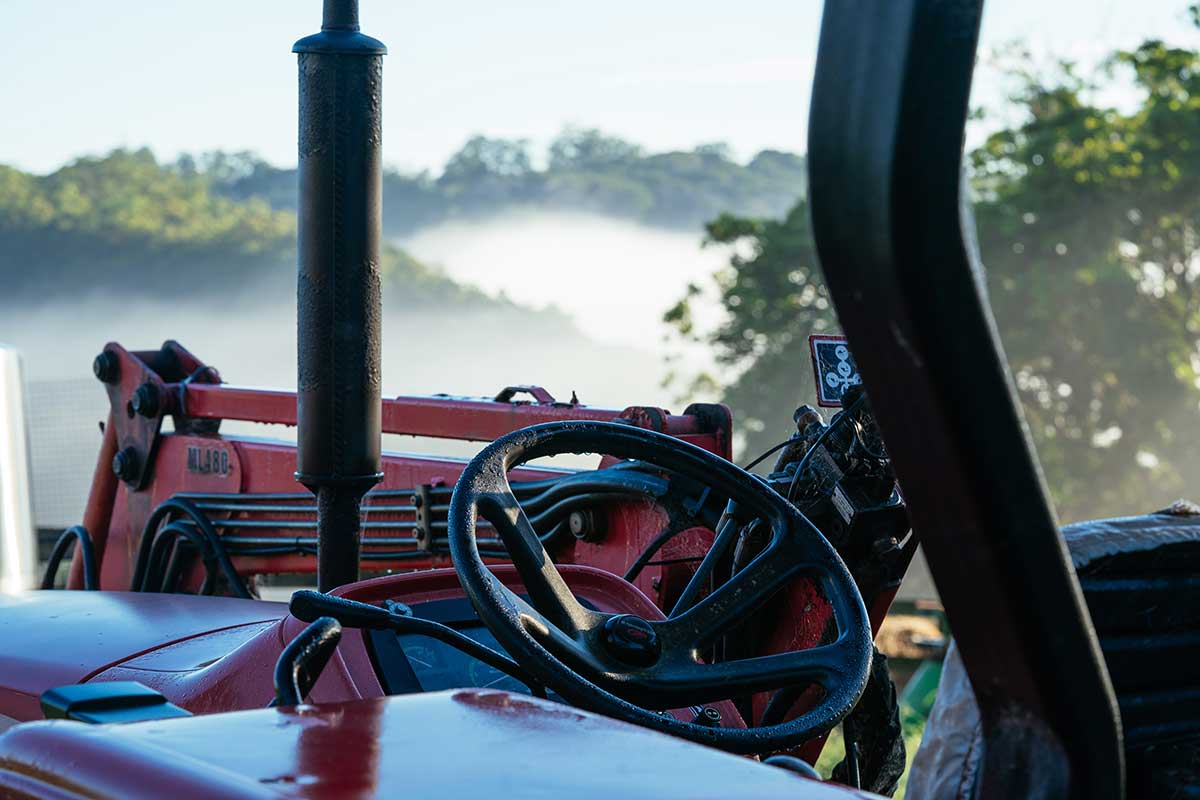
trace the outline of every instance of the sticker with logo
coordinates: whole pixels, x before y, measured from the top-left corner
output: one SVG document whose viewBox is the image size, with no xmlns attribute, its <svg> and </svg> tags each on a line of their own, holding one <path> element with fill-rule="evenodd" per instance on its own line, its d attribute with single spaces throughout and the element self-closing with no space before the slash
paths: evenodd
<svg viewBox="0 0 1200 800">
<path fill-rule="evenodd" d="M 810 350 L 814 371 L 818 405 L 824 407 L 838 407 L 842 405 L 842 398 L 848 388 L 862 383 L 860 375 L 844 336 L 814 334 L 809 337 Z"/>
</svg>

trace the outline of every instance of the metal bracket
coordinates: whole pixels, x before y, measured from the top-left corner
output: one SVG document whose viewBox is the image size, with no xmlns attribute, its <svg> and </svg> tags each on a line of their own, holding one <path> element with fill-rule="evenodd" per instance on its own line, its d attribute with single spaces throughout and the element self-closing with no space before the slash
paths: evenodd
<svg viewBox="0 0 1200 800">
<path fill-rule="evenodd" d="M 505 387 L 493 398 L 495 402 L 517 402 L 513 398 L 520 394 L 527 394 L 533 397 L 533 401 L 540 405 L 557 405 L 555 398 L 543 387 L 535 385 L 516 385 Z"/>
<path fill-rule="evenodd" d="M 189 429 L 180 407 L 180 397 L 167 390 L 167 384 L 189 380 L 206 383 L 221 382 L 216 370 L 208 367 L 175 341 L 169 340 L 157 351 L 129 351 L 114 342 L 109 342 L 93 362 L 93 372 L 105 386 L 110 402 L 117 439 L 117 452 L 113 459 L 113 471 L 134 491 L 144 488 L 149 481 L 163 419 L 168 414 L 176 415 L 177 428 Z"/>
<path fill-rule="evenodd" d="M 423 484 L 416 487 L 413 496 L 413 503 L 416 508 L 416 522 L 415 535 L 418 547 L 422 552 L 430 553 L 434 552 L 434 537 L 432 525 L 432 502 L 431 485 Z"/>
</svg>

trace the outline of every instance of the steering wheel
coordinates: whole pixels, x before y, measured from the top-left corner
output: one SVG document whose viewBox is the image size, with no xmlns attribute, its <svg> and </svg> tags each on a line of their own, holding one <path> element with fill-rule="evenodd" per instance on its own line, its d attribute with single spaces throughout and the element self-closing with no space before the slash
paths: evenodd
<svg viewBox="0 0 1200 800">
<path fill-rule="evenodd" d="M 481 620 L 517 663 L 572 704 L 618 719 L 738 753 L 760 753 L 792 747 L 834 726 L 852 709 L 865 688 L 872 655 L 870 627 L 863 601 L 843 561 L 817 528 L 764 482 L 711 452 L 662 434 L 618 423 L 571 421 L 534 425 L 499 438 L 474 457 L 457 480 L 449 508 L 448 539 L 457 575 Z M 681 602 L 666 619 L 643 619 L 632 615 L 604 613 L 584 608 L 569 590 L 512 492 L 506 472 L 532 459 L 564 453 L 600 453 L 642 461 L 700 482 L 770 524 L 771 540 L 758 556 L 708 596 Z M 706 664 L 698 654 L 800 574 L 817 580 L 832 608 L 838 631 L 834 642 L 805 650 Z M 813 708 L 786 722 L 757 728 L 722 728 L 681 721 L 663 710 L 699 705 L 735 696 L 810 684 L 820 685 L 824 694 Z M 529 603 L 501 584 L 483 563 L 476 540 L 477 515 L 493 524 L 529 594 Z"/>
</svg>

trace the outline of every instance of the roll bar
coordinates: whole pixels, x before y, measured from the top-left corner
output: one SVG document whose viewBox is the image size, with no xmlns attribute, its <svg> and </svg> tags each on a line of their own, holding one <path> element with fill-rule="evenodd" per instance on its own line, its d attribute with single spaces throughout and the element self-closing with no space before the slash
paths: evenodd
<svg viewBox="0 0 1200 800">
<path fill-rule="evenodd" d="M 808 153 L 812 223 L 819 258 L 838 314 L 863 376 L 980 706 L 985 726 L 981 797 L 1123 797 L 1122 732 L 1114 692 L 1028 437 L 992 317 L 961 176 L 963 142 L 982 0 L 832 0 L 825 6 L 810 114 Z"/>
</svg>

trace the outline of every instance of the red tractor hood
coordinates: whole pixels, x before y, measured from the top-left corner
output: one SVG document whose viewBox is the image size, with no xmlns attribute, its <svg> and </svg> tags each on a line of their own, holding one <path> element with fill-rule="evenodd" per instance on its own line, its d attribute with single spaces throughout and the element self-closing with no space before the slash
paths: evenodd
<svg viewBox="0 0 1200 800">
<path fill-rule="evenodd" d="M 165 594 L 68 591 L 39 591 L 0 599 L 0 701 L 0 714 L 6 713 L 19 719 L 41 718 L 38 698 L 46 689 L 80 682 L 113 665 L 168 644 L 210 632 L 279 619 L 287 614 L 287 604 L 242 599 Z"/>
<path fill-rule="evenodd" d="M 834 799 L 871 796 L 813 781 L 780 769 L 551 702 L 490 690 L 456 690 L 318 706 L 236 712 L 124 725 L 94 725 L 65 721 L 26 723 L 0 735 L 0 795 L 106 798 L 328 798 L 406 797 L 415 798 L 501 797 L 624 800 L 779 798 Z"/>
</svg>

